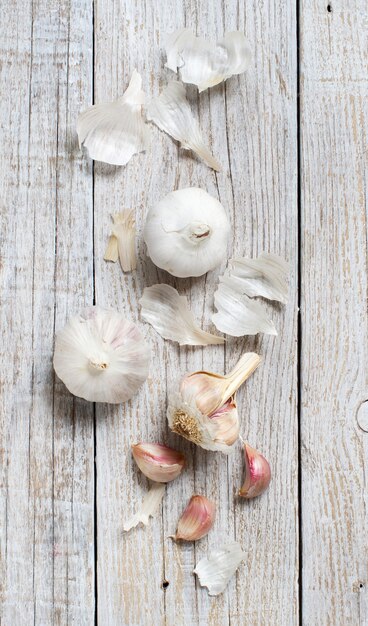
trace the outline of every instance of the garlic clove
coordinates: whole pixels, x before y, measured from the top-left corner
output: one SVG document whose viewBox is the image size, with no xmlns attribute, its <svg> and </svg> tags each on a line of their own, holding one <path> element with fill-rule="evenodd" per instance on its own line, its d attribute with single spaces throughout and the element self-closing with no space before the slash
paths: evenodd
<svg viewBox="0 0 368 626">
<path fill-rule="evenodd" d="M 164 496 L 166 484 L 153 482 L 149 491 L 145 496 L 139 510 L 130 518 L 124 523 L 123 528 L 124 532 L 127 532 L 140 524 L 148 525 L 150 517 L 153 517 L 156 513 Z"/>
<path fill-rule="evenodd" d="M 185 459 L 183 454 L 162 444 L 140 443 L 132 445 L 132 454 L 139 468 L 146 477 L 156 482 L 162 483 L 166 483 L 171 481 L 178 477 L 182 470 L 185 464 Z"/>
<path fill-rule="evenodd" d="M 141 314 L 144 320 L 151 324 L 156 331 L 163 337 L 172 341 L 176 341 L 181 345 L 203 345 L 224 344 L 224 338 L 201 330 L 196 324 L 185 297 L 179 295 L 176 289 L 166 284 L 158 284 L 144 289 L 143 295 L 139 302 L 142 308 Z"/>
<path fill-rule="evenodd" d="M 200 276 L 219 265 L 226 257 L 230 226 L 228 218 L 222 205 L 205 191 L 194 187 L 177 190 L 170 193 L 148 212 L 143 233 L 149 256 L 157 266 L 175 276 L 179 277 Z"/>
<path fill-rule="evenodd" d="M 115 262 L 119 259 L 123 271 L 128 272 L 136 269 L 137 263 L 135 248 L 135 238 L 136 232 L 134 214 L 134 210 L 125 210 L 113 216 L 114 224 L 104 258 L 105 260 Z"/>
<path fill-rule="evenodd" d="M 149 130 L 141 114 L 141 108 L 144 101 L 144 94 L 142 90 L 142 80 L 140 74 L 134 70 L 128 87 L 122 97 L 113 102 L 94 105 L 79 115 L 77 125 L 77 130 L 80 146 L 85 146 L 91 159 L 115 165 L 125 165 L 134 154 L 145 150 L 149 143 Z"/>
<path fill-rule="evenodd" d="M 269 464 L 265 457 L 255 449 L 245 442 L 244 447 L 245 469 L 245 480 L 239 492 L 239 496 L 249 499 L 259 496 L 266 490 L 269 485 L 271 478 L 271 472 Z"/>
<path fill-rule="evenodd" d="M 194 570 L 194 573 L 198 576 L 200 584 L 208 588 L 209 595 L 216 596 L 223 592 L 226 588 L 230 580 L 238 568 L 241 562 L 246 556 L 238 542 L 235 541 L 212 550 L 208 557 L 201 559 Z"/>
<path fill-rule="evenodd" d="M 257 259 L 241 258 L 234 258 L 229 261 L 229 267 L 225 274 L 231 278 L 231 283 L 236 291 L 249 297 L 262 297 L 286 304 L 287 300 L 288 288 L 286 280 L 288 268 L 288 263 L 278 255 L 266 253 L 261 253 Z"/>
<path fill-rule="evenodd" d="M 54 370 L 72 394 L 93 402 L 121 403 L 131 398 L 147 378 L 150 352 L 137 326 L 132 322 L 127 320 L 116 311 L 102 309 L 97 306 L 87 308 L 79 315 L 71 318 L 65 327 L 56 336 L 54 359 Z"/>
<path fill-rule="evenodd" d="M 194 541 L 199 539 L 205 536 L 213 526 L 215 519 L 215 504 L 202 495 L 193 495 L 179 520 L 177 530 L 175 536 L 173 537 L 175 540 Z"/>
<path fill-rule="evenodd" d="M 168 134 L 174 139 L 180 142 L 182 148 L 191 150 L 204 160 L 207 165 L 217 171 L 220 171 L 221 167 L 204 143 L 201 134 L 199 126 L 192 113 L 189 103 L 186 98 L 186 92 L 185 87 L 182 83 L 175 81 L 170 81 L 158 98 L 153 99 L 148 108 L 147 115 L 147 119 L 154 122 L 160 129 Z"/>
<path fill-rule="evenodd" d="M 235 396 L 227 400 L 225 404 L 218 409 L 212 414 L 209 417 L 215 427 L 215 434 L 216 440 L 224 442 L 227 446 L 231 446 L 238 440 L 240 429 L 240 422 L 235 399 Z"/>
<path fill-rule="evenodd" d="M 189 29 L 181 29 L 168 36 L 165 48 L 167 56 L 166 67 L 174 71 L 179 70 L 181 79 L 184 83 L 196 84 L 200 92 L 208 88 L 216 85 L 233 75 L 240 74 L 249 67 L 251 56 L 250 48 L 243 33 L 236 31 L 225 33 L 224 38 L 216 43 L 194 36 Z"/>
</svg>

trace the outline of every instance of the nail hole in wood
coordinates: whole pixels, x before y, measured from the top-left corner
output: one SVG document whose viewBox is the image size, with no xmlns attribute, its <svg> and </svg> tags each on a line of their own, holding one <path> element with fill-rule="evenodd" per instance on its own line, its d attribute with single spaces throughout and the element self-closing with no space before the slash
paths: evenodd
<svg viewBox="0 0 368 626">
<path fill-rule="evenodd" d="M 359 586 L 360 588 L 361 590 L 364 586 L 363 582 L 362 584 L 361 582 Z"/>
<path fill-rule="evenodd" d="M 170 583 L 168 582 L 170 581 L 164 580 L 162 583 L 162 587 L 165 591 L 167 589 Z"/>
<path fill-rule="evenodd" d="M 332 12 L 332 8 L 331 4 L 328 4 L 327 6 L 327 10 L 330 14 Z"/>
</svg>

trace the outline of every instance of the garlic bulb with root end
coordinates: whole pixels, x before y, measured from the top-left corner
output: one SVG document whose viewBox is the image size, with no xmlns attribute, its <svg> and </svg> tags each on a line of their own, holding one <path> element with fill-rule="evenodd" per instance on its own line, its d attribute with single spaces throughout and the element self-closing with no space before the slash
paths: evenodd
<svg viewBox="0 0 368 626">
<path fill-rule="evenodd" d="M 127 532 L 140 524 L 148 525 L 150 517 L 153 517 L 156 513 L 164 496 L 166 485 L 162 483 L 153 482 L 148 493 L 146 494 L 138 511 L 124 523 L 123 528 L 124 532 Z"/>
<path fill-rule="evenodd" d="M 241 562 L 246 556 L 238 542 L 235 541 L 228 544 L 216 548 L 211 551 L 208 557 L 201 559 L 195 567 L 194 572 L 198 577 L 201 586 L 207 587 L 210 596 L 217 596 L 225 590 L 230 580 L 238 568 Z"/>
<path fill-rule="evenodd" d="M 182 83 L 175 81 L 170 81 L 158 98 L 153 99 L 148 108 L 147 115 L 147 119 L 154 122 L 160 129 L 168 134 L 174 139 L 180 142 L 181 148 L 193 151 L 210 167 L 217 171 L 221 169 L 220 165 L 203 142 L 199 126 L 192 113 L 189 103 L 186 98 L 186 90 Z"/>
<path fill-rule="evenodd" d="M 167 416 L 171 430 L 203 448 L 209 450 L 229 453 L 239 434 L 240 424 L 236 401 L 236 391 L 258 366 L 261 360 L 259 356 L 253 353 L 244 354 L 236 366 L 228 376 L 222 376 L 206 372 L 196 372 L 184 378 L 181 384 L 179 392 L 169 396 Z"/>
<path fill-rule="evenodd" d="M 137 263 L 135 248 L 135 238 L 136 232 L 134 214 L 134 210 L 125 210 L 113 216 L 114 225 L 112 231 L 104 257 L 105 261 L 116 262 L 119 257 L 121 267 L 124 272 L 129 272 L 136 269 Z"/>
<path fill-rule="evenodd" d="M 226 32 L 223 39 L 217 42 L 210 41 L 194 36 L 189 29 L 181 29 L 168 36 L 165 48 L 167 56 L 166 66 L 175 72 L 179 69 L 181 81 L 197 85 L 200 92 L 210 87 L 217 85 L 231 76 L 242 73 L 249 67 L 251 56 L 251 51 L 244 34 L 239 31 Z"/>
<path fill-rule="evenodd" d="M 176 533 L 172 538 L 176 540 L 191 541 L 197 540 L 205 536 L 213 526 L 215 519 L 215 504 L 202 495 L 193 495 L 179 520 Z"/>
<path fill-rule="evenodd" d="M 64 383 L 70 392 L 77 396 L 93 402 L 120 403 L 130 399 L 144 382 L 148 375 L 150 351 L 139 330 L 133 322 L 127 320 L 118 312 L 94 306 L 83 310 L 81 314 L 71 318 L 65 327 L 57 334 L 56 339 L 53 365 L 57 375 Z"/>
<path fill-rule="evenodd" d="M 166 483 L 171 481 L 179 476 L 185 464 L 185 458 L 183 454 L 162 444 L 154 443 L 139 443 L 132 446 L 132 453 L 136 463 L 144 475 L 153 481 L 161 483 Z"/>
<path fill-rule="evenodd" d="M 230 230 L 229 220 L 223 207 L 218 200 L 214 198 L 202 189 L 193 187 L 178 190 L 171 192 L 148 212 L 144 229 L 144 237 L 150 258 L 160 268 L 177 277 L 201 276 L 219 265 L 226 257 L 227 247 Z"/>
<path fill-rule="evenodd" d="M 288 264 L 284 259 L 277 255 L 268 253 L 261 253 L 257 259 L 243 258 L 236 258 L 230 259 L 228 268 L 225 273 L 231 280 L 231 285 L 236 291 L 249 297 L 261 297 L 286 304 L 287 300 L 288 288 L 286 280 L 288 268 Z"/>
<path fill-rule="evenodd" d="M 142 88 L 142 80 L 140 74 L 134 70 L 128 87 L 123 96 L 113 102 L 94 105 L 79 115 L 77 125 L 77 130 L 80 146 L 85 146 L 91 159 L 115 165 L 125 165 L 133 155 L 145 150 L 148 146 L 150 134 L 149 129 L 142 116 L 141 109 L 145 98 Z"/>
<path fill-rule="evenodd" d="M 245 473 L 245 479 L 243 485 L 239 491 L 239 495 L 244 498 L 249 499 L 259 496 L 268 488 L 271 478 L 271 474 L 270 465 L 263 455 L 246 443 L 244 443 Z"/>
<path fill-rule="evenodd" d="M 163 338 L 177 342 L 181 345 L 200 345 L 223 344 L 225 340 L 223 337 L 217 336 L 200 329 L 196 324 L 185 297 L 180 295 L 176 289 L 166 284 L 158 284 L 144 289 L 143 295 L 139 301 L 142 308 L 141 314 L 143 319 L 152 325 L 153 327 Z"/>
</svg>

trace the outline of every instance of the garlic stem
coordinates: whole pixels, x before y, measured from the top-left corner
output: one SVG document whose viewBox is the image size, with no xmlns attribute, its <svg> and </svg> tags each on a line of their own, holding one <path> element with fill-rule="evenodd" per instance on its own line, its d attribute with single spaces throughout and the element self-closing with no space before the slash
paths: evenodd
<svg viewBox="0 0 368 626">
<path fill-rule="evenodd" d="M 224 393 L 226 397 L 226 400 L 233 396 L 242 384 L 246 381 L 259 365 L 261 361 L 261 357 L 254 353 L 245 353 L 240 359 L 230 373 L 225 376 L 225 380 L 227 380 L 227 384 L 225 386 Z"/>
</svg>

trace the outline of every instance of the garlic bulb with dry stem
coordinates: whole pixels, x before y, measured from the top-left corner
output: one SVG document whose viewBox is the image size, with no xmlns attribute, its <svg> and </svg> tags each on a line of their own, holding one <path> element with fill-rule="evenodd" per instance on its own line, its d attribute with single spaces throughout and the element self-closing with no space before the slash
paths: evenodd
<svg viewBox="0 0 368 626">
<path fill-rule="evenodd" d="M 171 430 L 207 450 L 220 451 L 227 453 L 238 438 L 240 425 L 236 401 L 236 391 L 258 366 L 261 360 L 257 354 L 253 353 L 244 354 L 233 370 L 226 376 L 204 372 L 196 372 L 185 377 L 181 384 L 179 392 L 170 395 L 167 413 L 168 420 Z"/>
<path fill-rule="evenodd" d="M 165 483 L 172 481 L 179 476 L 185 464 L 185 459 L 183 454 L 162 444 L 142 443 L 132 445 L 132 454 L 139 468 L 146 477 L 156 482 Z"/>
<path fill-rule="evenodd" d="M 144 237 L 150 258 L 159 267 L 178 277 L 200 276 L 219 265 L 226 257 L 228 238 L 230 230 L 230 224 L 225 211 L 220 202 L 201 189 L 193 187 L 177 190 L 170 193 L 148 212 L 144 229 Z"/>
<path fill-rule="evenodd" d="M 116 262 L 119 257 L 121 267 L 124 272 L 128 272 L 136 269 L 137 262 L 135 248 L 135 238 L 136 232 L 134 214 L 134 210 L 126 210 L 112 216 L 114 223 L 112 231 L 104 257 L 105 261 Z"/>
<path fill-rule="evenodd" d="M 179 520 L 176 534 L 172 537 L 176 540 L 191 541 L 197 540 L 205 536 L 213 526 L 215 519 L 215 504 L 202 495 L 193 495 Z"/>
<path fill-rule="evenodd" d="M 115 311 L 102 309 L 96 305 L 83 310 L 81 314 L 71 318 L 65 327 L 56 336 L 54 359 L 54 366 L 56 373 L 72 394 L 93 402 L 121 403 L 132 397 L 147 378 L 150 354 L 149 349 L 136 325 Z"/>
<path fill-rule="evenodd" d="M 244 483 L 239 491 L 239 495 L 244 498 L 249 499 L 259 496 L 266 490 L 269 485 L 271 478 L 271 472 L 269 464 L 263 455 L 246 443 L 244 443 L 245 475 Z"/>
</svg>

